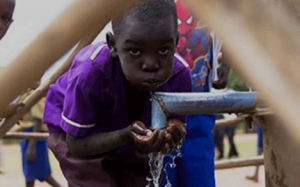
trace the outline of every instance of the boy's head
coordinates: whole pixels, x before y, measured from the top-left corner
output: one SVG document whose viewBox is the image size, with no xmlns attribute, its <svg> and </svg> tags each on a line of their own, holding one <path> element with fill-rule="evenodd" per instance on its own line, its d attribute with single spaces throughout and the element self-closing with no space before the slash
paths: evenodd
<svg viewBox="0 0 300 187">
<path fill-rule="evenodd" d="M 169 80 L 173 70 L 173 58 L 178 39 L 176 6 L 173 0 L 147 0 L 137 4 L 132 8 L 119 17 L 112 20 L 112 27 L 115 34 L 109 33 L 107 35 L 107 41 L 112 55 L 119 58 L 124 75 L 131 86 L 139 90 L 146 91 L 152 91 Z"/>
<path fill-rule="evenodd" d="M 0 41 L 3 38 L 7 31 L 13 20 L 14 19 L 12 19 L 15 6 L 15 0 L 0 0 Z"/>
</svg>

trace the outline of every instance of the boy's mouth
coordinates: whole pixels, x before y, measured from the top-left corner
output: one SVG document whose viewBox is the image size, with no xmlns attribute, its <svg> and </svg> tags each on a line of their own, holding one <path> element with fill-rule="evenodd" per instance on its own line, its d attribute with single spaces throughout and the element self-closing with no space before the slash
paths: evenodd
<svg viewBox="0 0 300 187">
<path fill-rule="evenodd" d="M 151 88 L 154 89 L 158 87 L 161 83 L 161 81 L 153 79 L 149 79 L 144 81 L 143 80 L 142 84 L 147 87 L 151 89 Z"/>
</svg>

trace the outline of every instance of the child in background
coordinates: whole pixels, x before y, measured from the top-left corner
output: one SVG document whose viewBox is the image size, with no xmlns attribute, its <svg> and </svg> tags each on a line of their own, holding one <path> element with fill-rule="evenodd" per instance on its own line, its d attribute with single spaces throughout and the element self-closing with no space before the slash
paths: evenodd
<svg viewBox="0 0 300 187">
<path fill-rule="evenodd" d="M 58 160 L 70 187 L 80 186 L 91 187 L 99 186 L 104 187 L 141 187 L 147 185 L 146 177 L 150 176 L 148 162 L 148 152 L 160 152 L 167 153 L 181 143 L 186 134 L 185 129 L 186 116 L 169 116 L 165 129 L 150 130 L 151 122 L 151 114 L 150 92 L 162 91 L 167 92 L 191 92 L 190 70 L 185 61 L 174 56 L 178 39 L 176 6 L 173 0 L 147 0 L 139 3 L 118 17 L 112 20 L 113 33 L 107 33 L 107 43 L 100 43 L 86 47 L 77 54 L 69 71 L 64 74 L 50 88 L 47 95 L 44 118 L 44 122 L 48 124 L 50 135 L 48 139 L 48 145 Z"/>
<path fill-rule="evenodd" d="M 54 187 L 60 187 L 56 180 L 52 177 L 48 154 L 47 144 L 46 140 L 22 139 L 20 143 L 21 147 L 22 159 L 22 163 L 23 173 L 25 177 L 26 183 L 26 187 L 33 187 L 36 180 L 45 181 L 50 185 Z M 36 132 L 48 132 L 47 125 L 42 123 L 42 119 L 44 111 L 45 99 L 46 98 L 42 98 L 36 105 L 32 107 L 30 111 L 25 115 L 20 123 L 20 127 L 24 133 Z M 27 93 L 23 95 L 21 99 L 25 99 L 31 92 L 27 92 Z"/>
<path fill-rule="evenodd" d="M 226 87 L 226 74 L 217 81 L 216 72 L 218 65 L 218 55 L 220 50 L 220 46 L 212 34 L 190 11 L 184 1 L 176 0 L 178 18 L 179 42 L 177 48 L 178 53 L 187 61 L 191 69 L 192 79 L 192 92 L 209 92 L 213 86 L 218 89 Z M 165 176 L 167 173 L 170 183 L 175 187 L 215 187 L 214 170 L 214 144 L 212 134 L 212 130 L 215 124 L 215 115 L 191 115 L 187 117 L 187 127 L 186 125 L 187 135 L 185 141 L 180 149 L 183 156 L 175 159 L 176 168 L 172 168 L 167 164 Z M 165 157 L 165 163 L 172 163 L 173 159 L 169 157 Z M 163 181 L 161 187 L 165 187 L 167 183 L 167 178 L 163 176 Z M 218 68 L 218 76 L 220 72 Z"/>
<path fill-rule="evenodd" d="M 15 0 L 1 0 L 0 3 L 0 36 L 0 40 L 4 37 L 11 24 L 13 21 L 13 16 L 15 5 Z"/>
<path fill-rule="evenodd" d="M 0 3 L 0 40 L 4 37 L 11 24 L 13 21 L 13 15 L 15 7 L 15 0 L 1 0 Z M 19 107 L 23 106 L 23 103 L 15 103 L 7 106 L 6 111 L 2 114 L 0 116 L 0 122 L 1 120 L 1 119 L 9 116 L 13 114 Z"/>
<path fill-rule="evenodd" d="M 0 40 L 4 37 L 11 24 L 13 21 L 13 16 L 15 5 L 15 0 L 1 0 L 0 3 Z M 18 107 L 22 105 L 18 104 L 16 105 L 10 105 L 7 109 L 6 114 L 0 116 L 0 122 L 2 117 L 6 117 L 14 113 Z M 0 139 L 0 173 L 2 173 L 3 164 L 2 153 L 1 145 L 2 143 Z M 1 67 L 0 69 L 2 69 Z"/>
</svg>

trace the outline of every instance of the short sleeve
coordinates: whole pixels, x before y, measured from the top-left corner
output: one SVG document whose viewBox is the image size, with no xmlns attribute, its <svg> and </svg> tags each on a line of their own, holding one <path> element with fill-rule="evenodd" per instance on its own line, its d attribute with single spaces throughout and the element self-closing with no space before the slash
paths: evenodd
<svg viewBox="0 0 300 187">
<path fill-rule="evenodd" d="M 61 128 L 66 132 L 72 135 L 77 136 L 85 136 L 91 132 L 93 128 L 96 124 L 97 115 L 99 112 L 99 105 L 101 97 L 101 77 L 101 73 L 98 69 L 94 68 L 90 62 L 79 62 L 82 64 L 70 70 L 68 76 L 67 87 L 65 92 L 65 96 L 63 106 L 63 110 L 61 118 Z"/>
</svg>

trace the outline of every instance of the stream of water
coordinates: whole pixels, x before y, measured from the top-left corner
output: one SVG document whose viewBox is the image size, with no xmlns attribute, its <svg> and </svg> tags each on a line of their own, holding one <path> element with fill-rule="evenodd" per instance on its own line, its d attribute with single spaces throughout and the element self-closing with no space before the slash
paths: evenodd
<svg viewBox="0 0 300 187">
<path fill-rule="evenodd" d="M 172 185 L 169 180 L 167 169 L 168 166 L 173 169 L 176 167 L 175 159 L 178 157 L 182 157 L 183 156 L 180 150 L 181 146 L 179 146 L 175 149 L 176 150 L 168 155 L 165 155 L 159 152 L 157 153 L 152 153 L 148 154 L 149 158 L 150 173 L 152 177 L 153 178 L 147 177 L 146 179 L 148 182 L 149 183 L 145 186 L 147 187 L 151 187 L 151 182 L 154 186 L 155 187 L 159 187 L 159 180 L 161 175 L 162 169 L 165 173 L 165 174 L 167 182 L 165 186 L 166 187 L 171 187 Z M 165 166 L 163 165 L 163 161 L 165 156 L 171 157 L 172 161 L 165 164 Z"/>
</svg>

